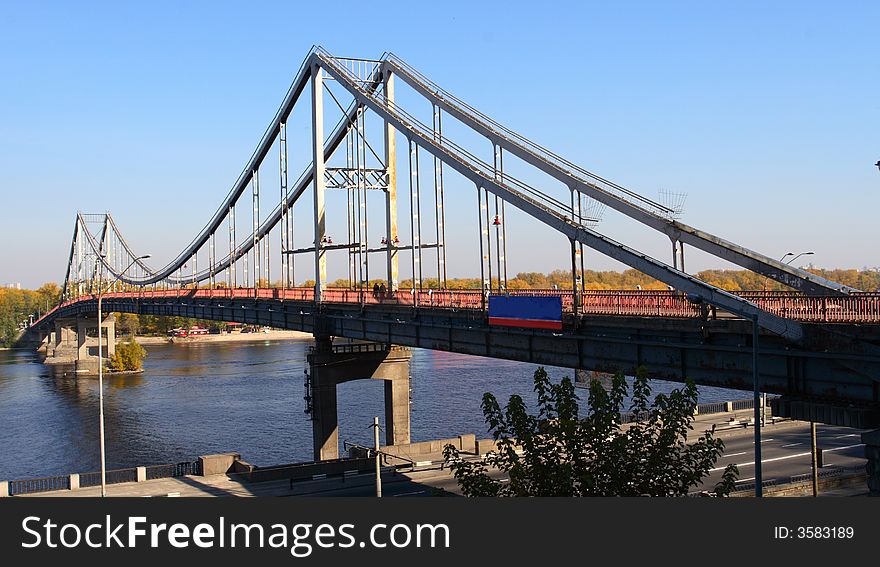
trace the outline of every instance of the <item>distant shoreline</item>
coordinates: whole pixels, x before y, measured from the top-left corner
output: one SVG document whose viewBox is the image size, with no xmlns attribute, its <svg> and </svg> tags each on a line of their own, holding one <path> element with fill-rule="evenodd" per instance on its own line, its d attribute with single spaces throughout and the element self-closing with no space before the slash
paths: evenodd
<svg viewBox="0 0 880 567">
<path fill-rule="evenodd" d="M 135 340 L 142 345 L 203 343 L 208 342 L 250 342 L 270 340 L 284 340 L 312 338 L 312 333 L 288 330 L 270 330 L 269 332 L 235 333 L 212 334 L 189 337 L 140 336 L 136 336 Z"/>
<path fill-rule="evenodd" d="M 189 337 L 145 336 L 136 335 L 135 340 L 142 345 L 156 345 L 160 344 L 216 342 L 252 342 L 270 340 L 281 340 L 310 339 L 314 337 L 311 333 L 289 330 L 270 330 L 269 332 L 235 333 L 212 334 Z M 31 346 L 0 347 L 0 351 L 25 350 L 35 350 L 39 345 L 35 344 Z M 129 338 L 117 335 L 117 343 Z"/>
</svg>

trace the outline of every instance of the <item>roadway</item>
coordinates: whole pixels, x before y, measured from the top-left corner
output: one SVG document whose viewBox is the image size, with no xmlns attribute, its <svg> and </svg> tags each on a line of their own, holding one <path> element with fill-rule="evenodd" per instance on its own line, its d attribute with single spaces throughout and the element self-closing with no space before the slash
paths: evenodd
<svg viewBox="0 0 880 567">
<path fill-rule="evenodd" d="M 805 422 L 783 422 L 762 428 L 762 476 L 765 481 L 775 479 L 780 484 L 788 482 L 791 476 L 811 473 L 811 445 L 809 424 Z M 818 448 L 823 451 L 824 468 L 865 466 L 864 448 L 859 437 L 864 431 L 845 427 L 817 424 L 817 436 Z M 735 435 L 720 434 L 725 443 L 725 450 L 703 486 L 711 488 L 720 480 L 723 469 L 729 464 L 736 464 L 739 469 L 739 483 L 753 482 L 755 477 L 754 456 L 754 431 L 750 428 Z"/>
<path fill-rule="evenodd" d="M 193 476 L 107 486 L 108 496 L 228 496 L 237 497 L 260 496 L 354 496 L 371 497 L 375 495 L 375 476 L 369 473 L 343 477 L 330 477 L 291 483 L 287 480 L 250 483 L 223 475 L 204 477 Z M 811 473 L 809 423 L 784 421 L 763 428 L 762 449 L 763 475 L 765 480 L 776 479 L 778 484 L 788 482 L 791 476 Z M 457 483 L 448 470 L 441 467 L 439 461 L 404 472 L 385 469 L 382 475 L 384 497 L 422 497 L 443 494 L 460 494 Z M 825 467 L 861 467 L 865 465 L 864 448 L 860 440 L 862 430 L 819 424 L 817 428 L 818 446 L 823 450 Z M 741 426 L 720 431 L 716 434 L 725 441 L 725 450 L 704 485 L 693 490 L 711 489 L 720 478 L 724 467 L 733 462 L 739 467 L 740 484 L 754 480 L 753 428 Z M 100 495 L 100 486 L 71 491 L 38 493 L 30 496 L 58 496 L 95 497 Z M 850 489 L 833 491 L 835 495 L 853 495 L 867 493 L 867 487 L 861 484 Z M 494 472 L 492 477 L 501 478 L 501 473 Z"/>
<path fill-rule="evenodd" d="M 785 421 L 763 427 L 762 432 L 762 459 L 764 480 L 776 479 L 778 485 L 788 482 L 791 476 L 811 473 L 810 428 L 808 423 Z M 432 496 L 441 490 L 454 494 L 460 494 L 457 483 L 448 471 L 436 464 L 417 468 L 412 472 L 383 475 L 383 495 L 391 497 Z M 720 480 L 723 469 L 731 462 L 739 467 L 739 483 L 748 483 L 754 481 L 754 429 L 741 427 L 735 429 L 719 430 L 717 436 L 724 440 L 725 450 L 704 485 L 693 490 L 711 489 Z M 818 446 L 823 452 L 825 468 L 865 466 L 864 447 L 859 439 L 863 430 L 818 424 L 817 429 Z M 374 476 L 360 475 L 342 482 L 336 478 L 297 483 L 290 495 L 335 496 L 373 496 L 375 492 Z M 853 489 L 853 494 L 867 489 L 860 486 Z M 494 478 L 500 478 L 501 474 L 495 473 Z"/>
</svg>

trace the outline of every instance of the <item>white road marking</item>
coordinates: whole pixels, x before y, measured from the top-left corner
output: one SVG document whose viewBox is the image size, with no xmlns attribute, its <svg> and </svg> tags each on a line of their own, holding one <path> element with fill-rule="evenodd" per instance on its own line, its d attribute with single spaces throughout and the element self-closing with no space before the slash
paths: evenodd
<svg viewBox="0 0 880 567">
<path fill-rule="evenodd" d="M 836 447 L 825 449 L 822 451 L 827 452 L 836 451 L 862 447 L 865 445 L 861 443 L 858 444 L 855 444 L 847 446 L 840 447 Z"/>
<path fill-rule="evenodd" d="M 811 455 L 811 452 L 800 453 L 768 459 L 762 459 L 762 464 L 766 463 L 798 458 Z M 830 452 L 860 447 L 864 444 L 857 444 L 848 446 L 824 449 L 824 452 Z M 754 466 L 755 462 L 753 461 L 746 463 L 736 463 L 736 467 Z M 724 469 L 727 467 L 717 467 L 709 470 L 709 472 L 716 472 Z"/>
<path fill-rule="evenodd" d="M 419 491 L 407 492 L 403 493 L 395 494 L 392 496 L 396 497 L 413 495 L 420 494 L 427 492 L 426 490 L 423 490 Z"/>
<path fill-rule="evenodd" d="M 724 454 L 721 456 L 726 457 L 732 457 L 739 456 L 747 454 L 747 452 L 737 452 L 739 453 Z"/>
<path fill-rule="evenodd" d="M 769 459 L 763 459 L 761 463 L 765 463 L 783 460 L 802 457 L 811 455 L 808 451 L 804 453 L 802 453 Z M 736 463 L 737 468 L 738 467 L 752 466 L 756 463 L 753 460 L 752 462 L 742 463 Z M 708 472 L 714 472 L 723 470 L 727 467 L 716 467 Z"/>
<path fill-rule="evenodd" d="M 781 448 L 787 448 L 801 445 L 804 443 L 799 442 L 798 443 L 794 443 L 781 446 Z"/>
</svg>

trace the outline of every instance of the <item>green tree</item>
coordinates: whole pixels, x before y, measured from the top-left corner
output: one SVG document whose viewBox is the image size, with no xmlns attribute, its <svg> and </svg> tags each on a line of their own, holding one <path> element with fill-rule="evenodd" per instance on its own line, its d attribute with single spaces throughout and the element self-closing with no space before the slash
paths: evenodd
<svg viewBox="0 0 880 567">
<path fill-rule="evenodd" d="M 133 339 L 128 340 L 130 341 L 120 343 L 116 348 L 114 355 L 109 360 L 107 366 L 112 371 L 137 371 L 142 369 L 143 360 L 147 355 L 146 350 Z"/>
<path fill-rule="evenodd" d="M 691 382 L 667 395 L 660 394 L 650 402 L 650 387 L 643 371 L 636 376 L 630 408 L 637 420 L 627 425 L 622 424 L 621 414 L 628 391 L 627 381 L 621 372 L 616 375 L 608 392 L 595 379 L 589 388 L 589 413 L 583 420 L 579 415 L 578 397 L 569 378 L 556 385 L 552 384 L 545 370 L 541 367 L 534 373 L 534 388 L 537 395 L 538 414 L 530 415 L 522 398 L 515 394 L 503 410 L 491 392 L 484 395 L 481 407 L 498 447 L 485 462 L 463 460 L 454 446 L 446 445 L 444 457 L 465 496 L 684 496 L 692 488 L 700 485 L 723 451 L 723 441 L 714 437 L 714 428 L 688 444 L 697 398 L 696 386 Z M 723 474 L 723 480 L 713 489 L 716 495 L 725 495 L 731 490 L 738 472 L 734 465 L 728 465 Z M 488 474 L 490 466 L 504 472 L 508 482 L 497 481 Z"/>
</svg>

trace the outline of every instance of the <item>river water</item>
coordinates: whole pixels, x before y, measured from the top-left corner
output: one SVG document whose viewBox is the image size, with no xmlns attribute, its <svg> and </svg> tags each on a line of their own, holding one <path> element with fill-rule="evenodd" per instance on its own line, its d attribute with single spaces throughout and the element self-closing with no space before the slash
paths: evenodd
<svg viewBox="0 0 880 567">
<path fill-rule="evenodd" d="M 105 379 L 106 456 L 108 469 L 178 462 L 217 452 L 239 452 L 244 460 L 262 466 L 312 460 L 311 422 L 304 410 L 303 376 L 309 339 L 148 345 L 143 373 Z M 26 350 L 0 350 L 0 480 L 12 480 L 99 470 L 97 379 L 73 375 L 42 364 L 33 352 Z M 532 378 L 536 365 L 427 350 L 415 350 L 412 361 L 411 436 L 413 442 L 474 433 L 480 438 L 489 437 L 480 408 L 482 393 L 490 391 L 503 403 L 515 392 L 533 405 Z M 384 421 L 384 393 L 382 381 L 358 380 L 338 386 L 339 439 L 369 445 L 373 415 Z M 747 393 L 716 388 L 700 387 L 700 402 L 746 398 Z M 678 384 L 654 380 L 653 393 L 668 392 Z M 554 382 L 573 372 L 567 369 L 547 368 Z"/>
</svg>

